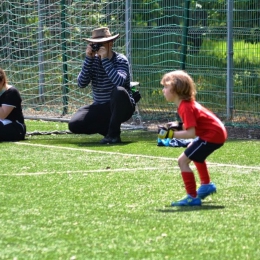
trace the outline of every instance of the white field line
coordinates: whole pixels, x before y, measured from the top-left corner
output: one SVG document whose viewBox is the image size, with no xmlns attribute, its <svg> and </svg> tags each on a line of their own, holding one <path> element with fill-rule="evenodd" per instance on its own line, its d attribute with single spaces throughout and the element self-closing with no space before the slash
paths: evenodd
<svg viewBox="0 0 260 260">
<path fill-rule="evenodd" d="M 158 167 L 143 167 L 141 168 L 130 168 L 132 169 L 127 168 L 111 169 L 113 168 L 103 169 L 93 170 L 89 170 L 65 171 L 60 171 L 42 172 L 26 173 L 8 174 L 0 174 L 0 176 L 30 176 L 41 175 L 60 174 L 71 174 L 82 173 L 83 175 L 84 176 L 89 174 L 87 173 L 92 173 L 111 172 L 124 172 L 139 171 L 144 170 L 149 171 L 158 170 Z M 169 169 L 178 169 L 180 168 L 176 166 L 174 167 L 169 167 Z M 163 169 L 166 170 L 166 168 Z"/>
<path fill-rule="evenodd" d="M 28 143 L 18 142 L 14 142 L 15 144 L 22 145 L 32 146 L 39 147 L 48 148 L 59 149 L 63 150 L 80 151 L 88 153 L 95 153 L 106 154 L 117 155 L 133 157 L 137 157 L 154 159 L 165 160 L 172 160 L 177 161 L 177 158 L 169 157 L 152 156 L 148 155 L 133 154 L 129 154 L 117 152 L 102 151 L 87 149 L 77 148 L 65 147 L 49 145 L 34 144 Z M 260 166 L 246 166 L 242 165 L 230 164 L 212 163 L 207 161 L 207 165 L 210 166 L 210 165 L 214 166 L 227 167 L 242 169 L 260 170 Z"/>
</svg>

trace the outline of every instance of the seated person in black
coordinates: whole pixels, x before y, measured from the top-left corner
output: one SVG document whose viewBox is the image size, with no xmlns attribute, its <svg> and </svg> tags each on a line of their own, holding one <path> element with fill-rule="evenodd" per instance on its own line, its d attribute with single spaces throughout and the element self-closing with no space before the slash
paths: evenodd
<svg viewBox="0 0 260 260">
<path fill-rule="evenodd" d="M 22 101 L 19 91 L 13 86 L 8 84 L 6 75 L 3 69 L 0 68 L 0 142 L 5 141 L 15 141 L 24 140 L 26 132 L 26 127 L 24 122 L 24 118 L 21 105 Z"/>
</svg>

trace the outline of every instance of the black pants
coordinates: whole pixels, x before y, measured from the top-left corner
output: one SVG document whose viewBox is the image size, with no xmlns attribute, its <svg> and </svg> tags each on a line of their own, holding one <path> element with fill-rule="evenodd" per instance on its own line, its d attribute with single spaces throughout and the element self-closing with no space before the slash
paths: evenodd
<svg viewBox="0 0 260 260">
<path fill-rule="evenodd" d="M 76 134 L 93 134 L 98 133 L 104 136 L 108 135 L 114 137 L 121 134 L 120 128 L 122 123 L 130 119 L 133 114 L 135 110 L 135 106 L 131 100 L 129 95 L 127 91 L 122 87 L 118 87 L 113 90 L 111 94 L 111 98 L 110 102 L 99 104 L 100 103 L 95 103 L 81 107 L 72 117 L 68 124 L 69 130 Z"/>
<path fill-rule="evenodd" d="M 0 142 L 7 141 L 17 141 L 24 140 L 25 138 L 26 130 L 26 126 L 23 124 L 15 122 L 10 123 L 5 125 L 1 122 L 0 123 Z"/>
</svg>

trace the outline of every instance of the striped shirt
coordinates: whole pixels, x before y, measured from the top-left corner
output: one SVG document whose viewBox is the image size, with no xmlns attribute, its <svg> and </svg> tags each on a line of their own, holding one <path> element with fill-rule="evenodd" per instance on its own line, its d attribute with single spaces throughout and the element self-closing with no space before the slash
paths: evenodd
<svg viewBox="0 0 260 260">
<path fill-rule="evenodd" d="M 114 52 L 111 60 L 105 58 L 101 60 L 97 55 L 93 58 L 86 57 L 81 71 L 78 76 L 78 87 L 82 88 L 86 87 L 91 81 L 94 102 L 100 103 L 104 103 L 110 101 L 111 92 L 114 88 L 119 86 L 124 87 L 132 97 L 130 86 L 130 79 L 129 64 L 127 59 L 125 55 Z"/>
</svg>

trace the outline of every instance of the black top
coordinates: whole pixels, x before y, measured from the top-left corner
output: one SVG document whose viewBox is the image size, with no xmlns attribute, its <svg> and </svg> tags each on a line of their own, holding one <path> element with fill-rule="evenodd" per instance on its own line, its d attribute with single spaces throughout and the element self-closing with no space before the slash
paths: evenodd
<svg viewBox="0 0 260 260">
<path fill-rule="evenodd" d="M 23 124 L 24 124 L 24 118 L 22 110 L 22 105 L 21 107 L 22 100 L 19 91 L 14 87 L 12 86 L 4 92 L 0 97 L 0 106 L 5 105 L 14 107 L 14 108 L 11 112 L 5 119 L 8 119 L 12 121 L 18 121 Z"/>
</svg>

